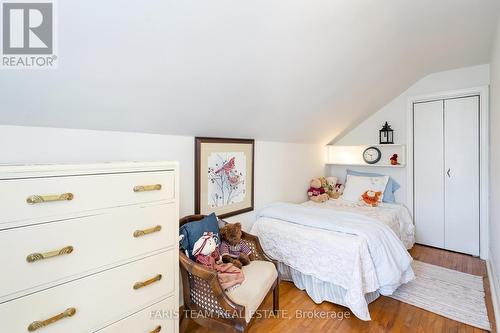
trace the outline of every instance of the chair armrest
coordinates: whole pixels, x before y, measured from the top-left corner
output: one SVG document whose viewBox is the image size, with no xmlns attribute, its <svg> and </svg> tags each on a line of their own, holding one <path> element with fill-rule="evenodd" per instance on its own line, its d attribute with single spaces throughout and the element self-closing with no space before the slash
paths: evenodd
<svg viewBox="0 0 500 333">
<path fill-rule="evenodd" d="M 184 305 L 190 310 L 199 311 L 204 315 L 207 313 L 212 313 L 216 316 L 220 316 L 224 318 L 230 318 L 243 324 L 245 323 L 245 306 L 233 302 L 227 295 L 221 286 L 217 276 L 217 272 L 191 260 L 184 252 L 179 251 L 179 257 L 180 269 L 182 277 Z"/>
<path fill-rule="evenodd" d="M 257 260 L 268 261 L 274 263 L 277 269 L 277 261 L 269 257 L 264 251 L 257 236 L 250 234 L 246 232 L 242 231 L 242 238 L 247 244 L 251 249 L 256 259 Z"/>
</svg>

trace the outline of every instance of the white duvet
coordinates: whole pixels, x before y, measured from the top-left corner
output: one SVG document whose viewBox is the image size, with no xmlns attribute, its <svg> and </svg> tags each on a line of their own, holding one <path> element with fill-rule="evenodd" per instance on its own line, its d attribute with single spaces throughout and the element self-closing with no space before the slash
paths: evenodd
<svg viewBox="0 0 500 333">
<path fill-rule="evenodd" d="M 384 205 L 374 208 L 339 200 L 331 200 L 326 203 L 318 204 L 310 202 L 300 205 L 287 204 L 281 203 L 268 206 L 260 211 L 251 232 L 258 236 L 265 251 L 272 257 L 304 274 L 313 276 L 321 280 L 340 286 L 346 290 L 345 302 L 356 316 L 364 320 L 370 319 L 367 303 L 364 294 L 377 291 L 384 295 L 389 295 L 400 285 L 413 279 L 414 275 L 410 265 L 412 260 L 407 251 L 414 243 L 414 228 L 407 209 L 399 205 Z"/>
</svg>

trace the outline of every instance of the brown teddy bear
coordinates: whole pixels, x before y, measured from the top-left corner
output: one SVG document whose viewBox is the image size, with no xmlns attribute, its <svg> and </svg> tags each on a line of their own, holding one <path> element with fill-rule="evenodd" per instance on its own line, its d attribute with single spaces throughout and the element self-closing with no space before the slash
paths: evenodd
<svg viewBox="0 0 500 333">
<path fill-rule="evenodd" d="M 229 224 L 228 222 L 224 227 L 220 229 L 220 233 L 222 241 L 220 247 L 220 253 L 222 257 L 222 261 L 225 263 L 231 263 L 235 266 L 239 268 L 248 264 L 255 259 L 253 254 L 251 250 L 245 242 L 241 238 L 242 234 L 241 227 L 240 223 Z"/>
<path fill-rule="evenodd" d="M 325 194 L 325 190 L 322 186 L 322 182 L 320 178 L 313 178 L 310 183 L 310 187 L 307 192 L 308 194 L 309 199 L 312 201 L 321 203 L 329 200 L 329 196 L 326 192 Z"/>
</svg>

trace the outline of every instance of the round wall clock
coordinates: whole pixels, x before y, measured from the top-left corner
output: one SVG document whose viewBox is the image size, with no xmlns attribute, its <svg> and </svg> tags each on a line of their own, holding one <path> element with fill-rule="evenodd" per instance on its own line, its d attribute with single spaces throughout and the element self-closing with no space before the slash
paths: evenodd
<svg viewBox="0 0 500 333">
<path fill-rule="evenodd" d="M 380 161 L 381 157 L 381 152 L 378 148 L 374 147 L 369 147 L 363 151 L 363 158 L 366 163 L 370 164 L 374 164 Z"/>
</svg>

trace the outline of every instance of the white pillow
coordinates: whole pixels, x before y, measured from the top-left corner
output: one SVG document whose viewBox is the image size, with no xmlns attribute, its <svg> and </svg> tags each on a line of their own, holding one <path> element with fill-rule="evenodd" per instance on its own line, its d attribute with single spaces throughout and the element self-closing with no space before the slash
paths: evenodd
<svg viewBox="0 0 500 333">
<path fill-rule="evenodd" d="M 366 191 L 383 192 L 379 199 L 379 202 L 382 202 L 383 197 L 386 186 L 390 176 L 371 177 L 347 175 L 345 187 L 342 198 L 344 200 L 358 202 L 362 200 L 361 197 Z"/>
</svg>

